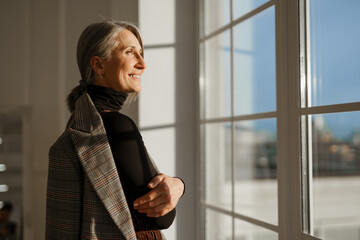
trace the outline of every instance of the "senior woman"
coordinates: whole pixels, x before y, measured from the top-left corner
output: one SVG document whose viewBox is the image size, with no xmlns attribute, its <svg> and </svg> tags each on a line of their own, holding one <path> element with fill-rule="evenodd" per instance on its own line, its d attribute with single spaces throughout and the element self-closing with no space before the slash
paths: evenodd
<svg viewBox="0 0 360 240">
<path fill-rule="evenodd" d="M 144 60 L 142 39 L 136 27 L 125 22 L 103 21 L 88 26 L 80 36 L 77 49 L 77 60 L 82 79 L 79 85 L 72 90 L 67 99 L 71 115 L 65 130 L 49 150 L 49 166 L 47 196 L 46 229 L 46 239 L 165 239 L 160 230 L 167 228 L 172 224 L 175 216 L 175 206 L 184 192 L 184 185 L 181 179 L 160 174 L 148 154 L 136 125 L 129 117 L 119 112 L 127 98 L 133 98 L 141 89 L 141 82 L 140 78 L 146 67 Z"/>
</svg>

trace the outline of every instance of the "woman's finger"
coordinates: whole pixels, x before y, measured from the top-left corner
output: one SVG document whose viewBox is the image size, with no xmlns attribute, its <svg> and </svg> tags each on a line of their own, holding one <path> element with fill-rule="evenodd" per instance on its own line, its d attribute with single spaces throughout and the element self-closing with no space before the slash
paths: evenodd
<svg viewBox="0 0 360 240">
<path fill-rule="evenodd" d="M 168 207 L 168 204 L 164 203 L 151 208 L 148 208 L 139 210 L 140 213 L 144 213 L 149 217 L 159 217 L 164 215 L 171 211 L 172 209 Z"/>
<path fill-rule="evenodd" d="M 134 208 L 136 209 L 140 208 L 145 204 L 152 201 L 157 198 L 161 195 L 161 193 L 160 191 L 156 191 L 156 189 L 155 189 L 135 200 L 133 204 Z"/>
<path fill-rule="evenodd" d="M 147 186 L 152 189 L 156 187 L 156 185 L 157 187 L 159 183 L 161 183 L 166 175 L 165 175 L 161 173 L 159 174 L 153 178 L 152 179 L 148 184 Z"/>
</svg>

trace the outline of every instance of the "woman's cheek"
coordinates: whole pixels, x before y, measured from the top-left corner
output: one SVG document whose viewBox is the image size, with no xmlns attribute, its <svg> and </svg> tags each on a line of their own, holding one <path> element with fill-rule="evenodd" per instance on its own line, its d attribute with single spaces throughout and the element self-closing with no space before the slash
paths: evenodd
<svg viewBox="0 0 360 240">
<path fill-rule="evenodd" d="M 128 87 L 128 83 L 127 85 L 128 80 L 127 77 L 128 79 L 127 73 L 124 71 L 120 71 L 120 85 L 122 86 L 120 86 L 123 91 L 127 91 L 129 90 Z"/>
</svg>

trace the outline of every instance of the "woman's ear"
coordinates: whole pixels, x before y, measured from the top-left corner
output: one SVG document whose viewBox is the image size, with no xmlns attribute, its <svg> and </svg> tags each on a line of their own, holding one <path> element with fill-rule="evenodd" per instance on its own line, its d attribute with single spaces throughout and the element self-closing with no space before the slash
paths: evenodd
<svg viewBox="0 0 360 240">
<path fill-rule="evenodd" d="M 90 60 L 90 64 L 93 70 L 96 74 L 101 76 L 102 74 L 103 76 L 104 72 L 103 62 L 101 58 L 97 56 L 92 56 Z"/>
</svg>

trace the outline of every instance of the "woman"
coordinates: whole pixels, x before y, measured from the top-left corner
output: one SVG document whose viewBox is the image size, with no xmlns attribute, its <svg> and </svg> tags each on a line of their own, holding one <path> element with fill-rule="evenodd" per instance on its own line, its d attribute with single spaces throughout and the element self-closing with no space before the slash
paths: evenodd
<svg viewBox="0 0 360 240">
<path fill-rule="evenodd" d="M 68 97 L 68 105 L 72 114 L 64 132 L 49 150 L 49 168 L 47 198 L 46 239 L 165 239 L 159 230 L 170 226 L 175 216 L 175 207 L 184 190 L 184 185 L 181 179 L 160 174 L 149 157 L 137 127 L 131 119 L 119 112 L 126 99 L 131 98 L 141 90 L 141 82 L 140 78 L 146 67 L 144 60 L 142 40 L 136 27 L 124 22 L 106 21 L 89 25 L 80 36 L 77 49 L 77 60 L 81 76 L 80 85 L 74 88 Z"/>
</svg>

